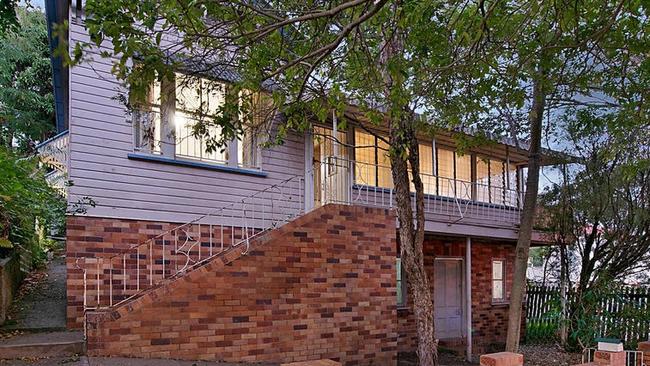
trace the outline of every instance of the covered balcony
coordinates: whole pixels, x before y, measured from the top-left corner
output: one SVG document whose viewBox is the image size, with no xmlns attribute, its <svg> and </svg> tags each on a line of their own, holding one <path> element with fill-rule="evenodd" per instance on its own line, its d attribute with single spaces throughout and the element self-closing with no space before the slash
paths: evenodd
<svg viewBox="0 0 650 366">
<path fill-rule="evenodd" d="M 48 172 L 45 178 L 50 186 L 58 190 L 63 196 L 67 196 L 68 167 L 69 165 L 69 132 L 66 130 L 41 143 L 36 147 L 42 164 L 47 168 Z"/>
<path fill-rule="evenodd" d="M 492 187 L 486 182 L 473 182 L 421 173 L 425 192 L 424 204 L 427 221 L 449 224 L 460 223 L 491 227 L 497 226 L 511 228 L 519 224 L 521 207 L 523 200 L 522 192 L 504 187 Z M 329 156 L 320 164 L 320 168 L 315 170 L 315 180 L 321 183 L 316 185 L 314 194 L 316 205 L 335 203 L 391 208 L 395 207 L 394 188 L 389 166 L 370 164 L 338 157 Z M 376 176 L 384 177 L 382 182 L 376 183 Z"/>
<path fill-rule="evenodd" d="M 471 235 L 512 240 L 517 238 L 522 206 L 526 168 L 525 152 L 518 151 L 501 144 L 459 152 L 454 146 L 453 141 L 440 138 L 435 140 L 422 140 L 420 144 L 420 174 L 424 187 L 424 205 L 426 221 L 425 229 L 429 232 L 456 235 Z M 388 208 L 396 207 L 387 141 L 379 133 L 371 134 L 357 128 L 334 132 L 327 128 L 318 128 L 315 133 L 313 144 L 313 193 L 315 206 L 331 203 L 338 203 Z M 538 240 L 536 233 L 532 240 Z M 411 187 L 412 196 L 415 190 Z"/>
</svg>

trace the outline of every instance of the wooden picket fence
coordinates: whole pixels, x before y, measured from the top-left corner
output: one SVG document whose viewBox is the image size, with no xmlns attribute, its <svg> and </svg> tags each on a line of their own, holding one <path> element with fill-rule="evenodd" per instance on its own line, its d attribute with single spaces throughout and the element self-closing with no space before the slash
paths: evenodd
<svg viewBox="0 0 650 366">
<path fill-rule="evenodd" d="M 551 286 L 533 285 L 529 284 L 527 288 L 526 297 L 526 342 L 544 342 L 554 340 L 557 336 L 562 319 L 561 313 L 560 294 L 560 289 L 556 286 Z"/>
<path fill-rule="evenodd" d="M 648 340 L 650 333 L 650 288 L 644 287 L 626 287 L 615 290 L 601 297 L 594 309 L 589 313 L 596 319 L 594 333 L 596 337 L 615 337 L 623 340 L 625 344 L 631 347 L 635 347 L 637 342 Z M 555 340 L 559 333 L 560 324 L 567 318 L 561 311 L 560 290 L 557 286 L 528 285 L 527 289 L 526 308 L 526 342 L 542 342 Z M 578 306 L 575 292 L 568 292 L 567 301 L 570 308 Z"/>
</svg>

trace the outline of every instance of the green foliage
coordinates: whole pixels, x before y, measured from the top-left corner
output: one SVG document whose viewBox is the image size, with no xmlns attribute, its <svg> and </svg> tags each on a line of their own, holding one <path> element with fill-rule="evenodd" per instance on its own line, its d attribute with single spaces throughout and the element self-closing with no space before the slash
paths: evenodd
<svg viewBox="0 0 650 366">
<path fill-rule="evenodd" d="M 52 87 L 52 76 L 47 32 L 44 14 L 39 9 L 17 7 L 18 26 L 9 28 L 5 33 L 0 32 L 0 144 L 9 147 L 17 143 L 19 151 L 28 152 L 33 151 L 34 143 L 45 140 L 54 130 L 54 101 Z"/>
<path fill-rule="evenodd" d="M 529 132 L 526 120 L 531 101 L 531 87 L 538 79 L 543 87 L 548 112 L 555 116 L 547 120 L 548 128 L 552 130 L 558 117 L 589 106 L 604 112 L 615 109 L 635 116 L 628 121 L 635 126 L 647 122 L 648 98 L 643 97 L 650 77 L 648 7 L 639 2 L 612 3 L 593 0 L 577 4 L 546 1 L 484 2 L 462 1 L 334 1 L 316 2 L 290 1 L 250 2 L 201 2 L 105 0 L 89 0 L 86 4 L 89 16 L 86 22 L 94 46 L 109 42 L 114 52 L 101 51 L 103 56 L 113 58 L 115 75 L 131 87 L 131 98 L 143 100 L 155 79 L 170 78 L 177 69 L 195 75 L 213 75 L 219 79 L 224 72 L 236 72 L 232 91 L 264 89 L 271 93 L 274 106 L 283 110 L 286 117 L 277 137 L 279 143 L 287 130 L 308 128 L 314 120 L 323 122 L 334 109 L 341 120 L 346 105 L 355 105 L 366 119 L 377 124 L 407 118 L 412 110 L 422 114 L 431 126 L 470 131 L 480 139 L 474 144 L 496 137 L 526 138 Z M 242 132 L 240 121 L 230 119 L 247 111 L 233 99 L 207 125 L 219 125 L 225 138 Z M 387 41 L 396 39 L 402 44 L 402 51 L 383 61 Z M 73 63 L 82 60 L 89 45 L 77 43 L 68 60 Z M 216 137 L 208 145 L 221 146 L 228 139 Z M 204 126 L 194 132 L 209 140 Z M 463 147 L 473 145 L 461 139 Z"/>
<path fill-rule="evenodd" d="M 42 253 L 41 246 L 41 239 L 36 227 L 36 221 L 42 228 L 59 229 L 63 228 L 66 209 L 65 199 L 50 187 L 45 180 L 43 170 L 39 169 L 36 158 L 22 158 L 6 148 L 0 147 L 0 240 L 17 244 L 37 254 Z M 34 260 L 39 259 L 38 254 Z"/>
<path fill-rule="evenodd" d="M 649 318 L 648 309 L 638 306 L 626 296 L 623 288 L 603 282 L 581 294 L 577 294 L 573 302 L 569 321 L 571 329 L 567 346 L 571 350 L 581 350 L 585 347 L 595 347 L 596 339 L 604 337 L 626 340 L 626 332 L 633 334 L 632 324 L 647 323 Z M 637 342 L 645 340 L 646 334 L 637 334 L 642 338 L 629 339 L 625 344 L 626 349 L 636 349 Z"/>
<path fill-rule="evenodd" d="M 548 318 L 531 320 L 526 322 L 525 342 L 529 344 L 546 343 L 556 341 L 559 329 L 559 322 L 557 318 L 549 316 Z"/>
<path fill-rule="evenodd" d="M 580 352 L 586 347 L 595 347 L 597 338 L 615 338 L 623 341 L 626 349 L 637 349 L 637 342 L 646 340 L 647 333 L 650 329 L 650 309 L 647 305 L 650 293 L 647 288 L 633 288 L 614 285 L 610 281 L 605 281 L 582 293 L 571 291 L 567 294 L 568 319 L 563 319 L 561 309 L 560 290 L 556 287 L 532 287 L 533 295 L 529 295 L 527 307 L 535 310 L 529 312 L 526 322 L 526 332 L 525 339 L 526 343 L 554 343 L 559 341 L 560 325 L 565 324 L 568 330 L 567 350 Z M 540 314 L 539 308 L 545 309 Z M 544 292 L 540 293 L 541 288 Z"/>
<path fill-rule="evenodd" d="M 590 110 L 583 110 L 566 119 L 566 134 L 564 138 L 578 163 L 566 171 L 562 184 L 553 185 L 543 195 L 541 201 L 545 208 L 545 226 L 553 232 L 563 245 L 568 245 L 569 253 L 567 268 L 579 268 L 577 287 L 584 293 L 604 279 L 610 279 L 619 283 L 650 267 L 650 238 L 647 234 L 650 223 L 650 152 L 648 148 L 650 140 L 650 129 L 644 126 L 623 125 L 629 117 L 628 113 L 598 115 Z"/>
<path fill-rule="evenodd" d="M 546 247 L 536 247 L 531 249 L 529 253 L 529 258 L 534 266 L 540 266 L 543 264 L 544 260 L 548 254 L 550 248 Z"/>
<path fill-rule="evenodd" d="M 16 26 L 18 22 L 15 9 L 17 4 L 17 0 L 2 0 L 0 3 L 0 35 L 1 35 L 8 30 Z"/>
</svg>

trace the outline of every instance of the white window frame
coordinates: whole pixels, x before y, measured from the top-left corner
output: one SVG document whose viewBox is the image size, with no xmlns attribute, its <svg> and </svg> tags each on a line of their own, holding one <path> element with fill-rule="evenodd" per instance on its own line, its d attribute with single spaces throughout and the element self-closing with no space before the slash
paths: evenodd
<svg viewBox="0 0 650 366">
<path fill-rule="evenodd" d="M 399 287 L 396 285 L 397 298 L 396 299 L 398 308 L 402 308 L 407 306 L 407 283 L 404 268 L 403 269 L 401 258 L 397 256 L 396 261 L 396 268 L 397 282 L 401 284 Z"/>
<path fill-rule="evenodd" d="M 238 147 L 243 143 L 237 138 L 230 140 L 223 148 L 227 155 L 227 159 L 222 161 L 218 160 L 204 158 L 201 156 L 178 155 L 177 151 L 178 147 L 176 141 L 173 149 L 165 154 L 160 148 L 149 151 L 144 151 L 137 145 L 141 142 L 138 141 L 142 128 L 140 120 L 134 118 L 132 122 L 133 124 L 133 139 L 135 152 L 150 155 L 155 155 L 174 160 L 180 161 L 199 162 L 216 166 L 220 166 L 262 171 L 262 164 L 261 147 L 258 142 L 255 153 L 255 166 L 249 166 L 239 161 L 240 152 Z M 158 113 L 159 124 L 158 128 L 162 128 L 163 114 L 163 108 L 160 101 L 152 101 L 143 106 L 145 108 L 153 108 L 152 113 Z M 177 103 L 178 96 L 174 92 L 175 97 L 174 104 L 174 115 L 177 111 L 188 112 L 178 108 Z M 174 82 L 174 91 L 177 87 L 175 77 Z M 224 85 L 227 89 L 227 83 L 223 82 Z M 176 125 L 172 127 L 176 132 Z M 162 87 L 160 91 L 162 94 Z M 138 111 L 137 114 L 142 112 Z"/>
<path fill-rule="evenodd" d="M 506 260 L 502 258 L 493 258 L 491 261 L 491 297 L 492 303 L 507 303 L 506 288 Z M 502 293 L 500 298 L 495 296 L 495 282 L 501 282 L 501 287 Z M 501 278 L 494 278 L 495 266 L 499 262 L 501 266 Z"/>
</svg>

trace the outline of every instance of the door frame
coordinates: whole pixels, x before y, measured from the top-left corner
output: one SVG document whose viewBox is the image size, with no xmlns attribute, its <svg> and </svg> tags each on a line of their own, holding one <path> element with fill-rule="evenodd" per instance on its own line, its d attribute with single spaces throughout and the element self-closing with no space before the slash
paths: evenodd
<svg viewBox="0 0 650 366">
<path fill-rule="evenodd" d="M 460 262 L 460 271 L 459 275 L 461 284 L 461 313 L 462 311 L 461 320 L 461 338 L 466 340 L 467 336 L 467 330 L 464 324 L 466 324 L 467 316 L 466 285 L 465 266 L 465 260 L 463 257 L 451 256 L 435 256 L 433 265 L 435 266 L 436 262 L 443 261 L 451 261 Z M 434 287 L 432 295 L 434 300 L 435 300 L 435 279 L 433 280 Z M 435 311 L 435 302 L 434 303 L 434 313 Z M 435 275 L 435 268 L 433 274 Z M 435 320 L 435 314 L 434 317 Z"/>
</svg>

